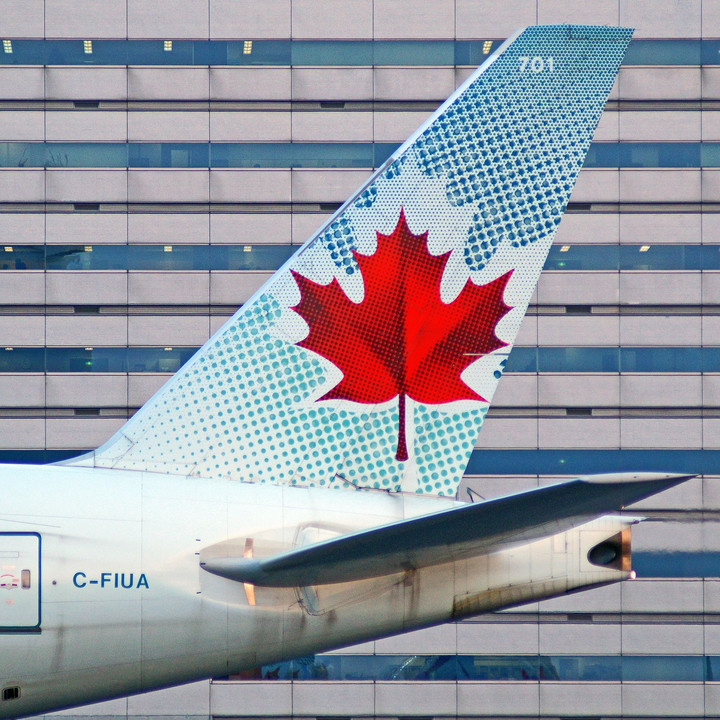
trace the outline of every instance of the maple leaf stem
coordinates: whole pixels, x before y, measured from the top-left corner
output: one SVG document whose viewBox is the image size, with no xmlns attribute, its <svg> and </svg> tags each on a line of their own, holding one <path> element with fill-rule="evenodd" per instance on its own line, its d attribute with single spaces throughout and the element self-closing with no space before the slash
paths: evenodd
<svg viewBox="0 0 720 720">
<path fill-rule="evenodd" d="M 399 425 L 398 442 L 396 454 L 396 459 L 399 461 L 408 461 L 408 455 L 406 439 L 406 397 L 405 393 L 399 393 Z"/>
</svg>

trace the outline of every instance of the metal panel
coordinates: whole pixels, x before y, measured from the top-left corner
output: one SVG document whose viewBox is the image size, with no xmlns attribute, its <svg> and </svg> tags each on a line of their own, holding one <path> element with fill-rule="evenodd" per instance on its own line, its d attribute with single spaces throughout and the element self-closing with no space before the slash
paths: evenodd
<svg viewBox="0 0 720 720">
<path fill-rule="evenodd" d="M 201 345 L 209 338 L 209 316 L 136 316 L 127 318 L 128 336 L 129 345 L 159 346 L 188 345 Z"/>
<path fill-rule="evenodd" d="M 45 274 L 41 271 L 9 271 L 2 272 L 2 281 L 0 285 L 0 303 L 9 305 L 40 304 L 45 303 Z"/>
<path fill-rule="evenodd" d="M 655 169 L 622 169 L 620 173 L 620 201 L 625 202 L 699 202 L 701 197 L 701 172 L 695 169 L 681 170 Z M 707 192 L 703 184 L 702 191 L 703 195 Z"/>
<path fill-rule="evenodd" d="M 538 302 L 542 304 L 582 304 L 586 305 L 597 304 L 616 304 L 619 300 L 619 274 L 615 272 L 579 272 L 564 271 L 560 272 L 545 272 L 541 275 L 537 289 Z"/>
<path fill-rule="evenodd" d="M 560 624 L 550 623 L 540 623 L 539 628 L 539 653 L 544 654 L 619 654 L 621 650 L 621 632 L 620 625 L 604 623 L 600 624 L 590 623 L 580 624 L 564 623 Z"/>
<path fill-rule="evenodd" d="M 44 113 L 40 111 L 16 110 L 4 109 L 0 115 L 0 141 L 43 141 L 45 138 L 44 119 Z"/>
<path fill-rule="evenodd" d="M 301 68 L 293 68 L 292 75 L 292 98 L 298 100 L 373 100 L 373 71 L 369 68 L 348 67 L 340 68 Z"/>
<path fill-rule="evenodd" d="M 210 217 L 210 225 L 211 243 L 216 244 L 276 244 L 285 245 L 290 243 L 291 229 L 291 217 L 290 213 L 282 214 L 231 214 L 213 213 Z"/>
<path fill-rule="evenodd" d="M 45 421 L 40 418 L 0 418 L 0 448 L 15 449 L 42 449 L 46 447 L 45 430 Z"/>
<path fill-rule="evenodd" d="M 440 38 L 453 38 L 455 31 L 455 0 L 435 0 L 435 2 L 418 4 L 412 0 L 374 0 L 374 35 L 376 39 L 388 39 L 411 38 L 425 39 Z"/>
<path fill-rule="evenodd" d="M 618 8 L 616 2 L 597 2 L 597 0 L 574 0 L 570 3 L 554 0 L 545 0 L 538 3 L 538 24 L 560 24 L 603 25 L 617 25 L 621 24 L 618 18 Z"/>
<path fill-rule="evenodd" d="M 0 68 L 0 96 L 7 100 L 28 99 L 44 99 L 44 71 L 42 67 L 23 67 L 5 66 Z"/>
<path fill-rule="evenodd" d="M 215 38 L 222 38 L 234 40 L 241 38 L 263 38 L 282 39 L 291 37 L 291 0 L 265 0 L 261 3 L 239 3 L 235 0 L 210 0 L 210 37 Z"/>
<path fill-rule="evenodd" d="M 116 142 L 127 142 L 127 123 L 128 117 L 125 112 L 113 111 L 100 112 L 96 111 L 46 111 L 46 140 L 51 141 L 69 141 L 88 142 L 93 141 Z"/>
<path fill-rule="evenodd" d="M 573 214 L 564 214 L 554 240 L 555 245 L 587 243 L 613 243 L 618 242 L 619 228 L 619 215 L 610 213 L 584 214 Z"/>
<path fill-rule="evenodd" d="M 294 112 L 292 116 L 292 140 L 298 142 L 320 142 L 324 141 L 343 142 L 373 142 L 373 114 L 369 112 Z"/>
<path fill-rule="evenodd" d="M 41 615 L 40 601 L 41 597 L 41 539 L 38 533 L 0 533 L 0 557 L 2 561 L 0 572 L 0 590 L 3 594 L 4 601 L 0 605 L 0 631 L 11 629 L 34 629 L 40 627 Z"/>
<path fill-rule="evenodd" d="M 431 683 L 392 681 L 376 681 L 375 686 L 375 711 L 377 715 L 384 715 L 399 716 L 407 712 L 407 708 L 422 708 L 425 714 L 442 716 L 455 716 L 457 707 L 456 696 L 456 682 L 435 681 Z"/>
<path fill-rule="evenodd" d="M 160 305 L 177 304 L 207 304 L 209 299 L 209 272 L 197 271 L 183 271 L 179 273 L 172 273 L 135 271 L 128 273 L 128 304 L 156 304 Z"/>
<path fill-rule="evenodd" d="M 620 141 L 652 141 L 656 142 L 677 141 L 685 141 L 696 142 L 701 139 L 701 130 L 705 117 L 711 117 L 717 113 L 707 112 L 702 114 L 698 112 L 660 111 L 642 112 L 625 111 L 619 113 Z"/>
<path fill-rule="evenodd" d="M 536 24 L 537 20 L 535 0 L 516 0 L 512 3 L 508 3 L 503 0 L 456 0 L 456 31 L 458 39 L 497 38 L 508 37 L 519 28 Z"/>
<path fill-rule="evenodd" d="M 500 624 L 496 623 L 464 621 L 457 625 L 457 654 L 535 654 L 539 653 L 538 636 L 538 626 L 533 622 L 521 623 L 509 622 Z"/>
<path fill-rule="evenodd" d="M 0 235 L 6 238 L 12 238 L 12 242 L 18 244 L 42 244 L 45 240 L 45 221 L 46 215 L 39 213 L 16 213 L 8 212 L 6 213 L 0 213 Z"/>
<path fill-rule="evenodd" d="M 538 331 L 538 343 L 544 346 L 570 346 L 617 345 L 619 341 L 619 318 L 615 316 L 541 316 L 537 317 Z"/>
<path fill-rule="evenodd" d="M 3 373 L 0 377 L 0 403 L 2 407 L 45 408 L 45 378 L 43 374 L 36 374 L 24 373 L 15 375 Z"/>
<path fill-rule="evenodd" d="M 0 196 L 6 202 L 45 202 L 45 171 L 41 169 L 12 168 L 0 170 Z"/>
<path fill-rule="evenodd" d="M 396 112 L 389 112 L 375 111 L 373 120 L 374 126 L 374 138 L 375 142 L 396 142 L 401 143 L 414 132 L 426 121 L 430 114 L 429 112 L 418 111 Z"/>
<path fill-rule="evenodd" d="M 87 374 L 81 373 L 47 375 L 46 388 L 46 404 L 50 407 L 123 407 L 127 405 L 127 374 Z"/>
<path fill-rule="evenodd" d="M 127 327 L 128 319 L 123 316 L 108 316 L 58 315 L 46 317 L 46 345 L 51 346 L 122 346 L 127 344 L 128 331 Z M 102 302 L 104 298 L 99 294 L 95 301 Z M 103 288 L 98 288 L 100 294 Z"/>
<path fill-rule="evenodd" d="M 291 202 L 291 172 L 287 170 L 266 170 L 210 170 L 210 198 L 212 202 Z"/>
<path fill-rule="evenodd" d="M 170 374 L 134 374 L 130 373 L 128 379 L 128 406 L 133 407 L 138 407 L 144 404 L 171 376 Z"/>
<path fill-rule="evenodd" d="M 712 219 L 713 215 L 704 215 L 685 213 L 621 213 L 617 216 L 609 216 L 619 218 L 620 236 L 620 242 L 629 244 L 696 243 L 700 242 L 701 227 L 704 231 L 708 218 Z"/>
<path fill-rule="evenodd" d="M 507 375 L 502 378 L 493 397 L 493 405 L 496 407 L 532 407 L 537 403 L 538 383 L 538 377 L 534 374 L 529 375 Z"/>
<path fill-rule="evenodd" d="M 127 225 L 129 216 L 123 213 L 94 213 L 50 213 L 45 215 L 46 223 L 46 243 L 51 244 L 79 244 L 86 245 L 109 244 L 125 244 L 127 240 Z M 125 172 L 114 177 L 123 178 Z"/>
<path fill-rule="evenodd" d="M 630 613 L 669 613 L 673 612 L 696 613 L 704 613 L 703 580 L 657 580 L 647 579 L 627 583 L 623 585 L 622 602 L 622 611 Z"/>
<path fill-rule="evenodd" d="M 128 98 L 134 100 L 209 100 L 209 71 L 207 67 L 129 67 L 128 72 Z"/>
<path fill-rule="evenodd" d="M 47 303 L 64 305 L 73 304 L 125 304 L 127 300 L 127 274 L 123 271 L 53 271 L 46 274 L 46 287 Z"/>
<path fill-rule="evenodd" d="M 358 190 L 367 179 L 370 170 L 345 170 L 304 169 L 292 171 L 292 197 L 294 202 L 342 202 Z"/>
<path fill-rule="evenodd" d="M 293 716 L 308 716 L 337 715 L 350 717 L 374 715 L 375 697 L 375 688 L 373 682 L 348 682 L 305 681 L 294 683 L 292 692 Z"/>
<path fill-rule="evenodd" d="M 210 681 L 204 680 L 202 681 L 134 696 L 127 698 L 127 716 L 146 716 L 170 715 L 190 717 L 195 716 L 210 716 Z"/>
<path fill-rule="evenodd" d="M 437 68 L 376 68 L 374 72 L 374 83 L 375 99 L 380 100 L 441 100 L 451 94 L 455 88 L 455 80 L 453 68 L 449 67 Z"/>
<path fill-rule="evenodd" d="M 694 67 L 674 67 L 670 68 L 660 67 L 624 67 L 620 70 L 618 79 L 619 95 L 622 100 L 661 100 L 669 98 L 676 100 L 693 100 L 701 97 L 701 75 L 700 66 Z"/>
<path fill-rule="evenodd" d="M 474 682 L 468 681 L 457 684 L 457 716 L 479 717 L 479 715 L 498 716 L 516 715 L 526 717 L 537 716 L 539 704 L 539 683 L 495 682 Z"/>
<path fill-rule="evenodd" d="M 81 169 L 71 169 L 51 168 L 46 171 L 47 175 L 46 184 L 46 194 L 48 202 L 125 202 L 127 198 L 127 171 L 123 169 L 102 170 L 98 169 L 87 170 Z"/>
<path fill-rule="evenodd" d="M 5 0 L 2 4 L 3 38 L 17 38 L 40 37 L 44 36 L 44 0 Z"/>
<path fill-rule="evenodd" d="M 45 95 L 47 99 L 72 100 L 125 100 L 127 91 L 127 69 L 122 67 L 58 67 L 48 66 L 45 71 Z"/>
<path fill-rule="evenodd" d="M 538 377 L 538 396 L 537 403 L 544 407 L 617 407 L 620 399 L 620 383 L 618 375 L 608 374 L 601 374 L 593 375 L 584 373 L 580 375 L 570 375 L 554 374 L 542 375 Z"/>
<path fill-rule="evenodd" d="M 210 100 L 286 100 L 290 97 L 291 89 L 291 72 L 289 68 L 245 68 L 241 67 L 225 68 L 212 67 L 210 71 Z"/>
<path fill-rule="evenodd" d="M 620 684 L 603 682 L 584 683 L 580 682 L 566 683 L 546 681 L 540 684 L 540 695 L 539 712 L 544 715 L 578 715 L 578 709 L 582 708 L 583 714 L 596 715 L 620 715 L 622 711 Z"/>
<path fill-rule="evenodd" d="M 655 716 L 673 716 L 687 718 L 705 716 L 704 699 L 704 690 L 702 682 L 692 683 L 673 682 L 669 683 L 638 683 L 622 683 L 622 701 L 623 713 L 627 716 L 635 716 L 651 714 Z"/>
<path fill-rule="evenodd" d="M 211 111 L 210 116 L 210 137 L 212 142 L 251 142 L 255 141 L 270 142 L 289 142 L 291 138 L 291 114 L 288 110 L 281 111 L 250 112 L 236 111 Z M 294 119 L 302 113 L 294 113 Z M 309 113 L 314 116 L 323 114 L 317 113 Z M 345 113 L 339 115 L 345 118 Z M 204 120 L 207 124 L 207 115 Z"/>
<path fill-rule="evenodd" d="M 130 142 L 142 142 L 146 141 L 163 142 L 209 142 L 208 113 L 186 110 L 181 112 L 175 111 L 155 111 L 129 112 L 126 117 L 123 114 L 123 121 L 127 120 L 127 134 Z"/>
<path fill-rule="evenodd" d="M 126 216 L 127 224 L 128 242 L 134 244 L 160 244 L 164 245 L 187 244 L 206 244 L 209 240 L 209 228 L 210 216 L 205 213 L 133 213 Z"/>
<path fill-rule="evenodd" d="M 68 38 L 82 38 L 86 37 L 94 39 L 107 38 L 123 38 L 127 37 L 126 28 L 126 0 L 105 0 L 101 3 L 91 0 L 45 0 L 45 32 L 41 31 L 36 35 L 49 37 Z"/>
<path fill-rule="evenodd" d="M 127 0 L 127 34 L 129 38 L 207 38 L 209 34 L 208 0 L 165 0 L 161 3 L 149 4 L 141 0 Z"/>
<path fill-rule="evenodd" d="M 355 0 L 351 3 L 345 3 L 339 4 L 333 0 L 293 0 L 292 7 L 292 37 L 315 39 L 323 38 L 338 39 L 372 39 L 373 33 L 373 0 Z"/>
<path fill-rule="evenodd" d="M 623 0 L 619 1 L 619 24 L 636 28 L 634 37 L 641 38 L 645 37 L 660 38 L 693 37 L 701 37 L 702 33 L 701 16 L 701 0 Z"/>
<path fill-rule="evenodd" d="M 619 202 L 619 174 L 617 169 L 582 169 L 571 195 L 570 202 Z"/>
<path fill-rule="evenodd" d="M 39 315 L 0 315 L 0 335 L 1 341 L 4 346 L 38 346 L 44 344 L 45 340 L 45 318 Z M 0 277 L 4 279 L 4 273 Z"/>
<path fill-rule="evenodd" d="M 670 304 L 698 304 L 702 303 L 701 294 L 701 278 L 700 273 L 692 272 L 656 272 L 634 271 L 620 274 L 620 299 L 623 304 L 655 304 L 659 305 Z"/>
<path fill-rule="evenodd" d="M 249 299 L 273 273 L 267 272 L 212 271 L 211 276 L 211 283 L 210 300 L 212 304 L 239 306 Z"/>
<path fill-rule="evenodd" d="M 620 424 L 618 420 L 613 418 L 539 418 L 538 423 L 539 448 L 562 448 L 583 449 L 616 448 L 620 446 Z"/>
<path fill-rule="evenodd" d="M 210 705 L 211 715 L 216 718 L 223 717 L 236 718 L 241 715 L 245 714 L 252 717 L 288 717 L 292 715 L 292 682 L 278 680 L 271 683 L 250 681 L 232 682 L 213 682 L 210 687 Z"/>
<path fill-rule="evenodd" d="M 207 203 L 209 199 L 209 171 L 205 169 L 164 169 L 146 170 L 128 170 L 127 188 L 128 202 L 202 202 Z"/>
<path fill-rule="evenodd" d="M 453 654 L 457 652 L 456 641 L 456 625 L 446 624 L 405 633 L 391 637 L 377 640 L 375 644 L 375 654 Z"/>
<path fill-rule="evenodd" d="M 512 419 L 496 417 L 486 418 L 474 447 L 478 448 L 492 448 L 535 449 L 537 445 L 537 420 L 533 418 Z"/>
<path fill-rule="evenodd" d="M 690 375 L 653 374 L 647 375 L 632 374 L 620 376 L 620 403 L 622 407 L 700 407 L 702 403 L 702 378 L 700 374 Z"/>
<path fill-rule="evenodd" d="M 101 418 L 96 417 L 91 419 L 85 418 L 75 418 L 49 419 L 45 421 L 47 447 L 51 449 L 93 449 L 99 447 L 124 425 L 125 421 L 123 418 Z"/>
<path fill-rule="evenodd" d="M 635 418 L 622 418 L 621 423 L 622 448 L 666 448 L 689 449 L 702 447 L 702 423 L 700 419 L 679 418 L 666 418 L 662 419 L 648 418 L 639 419 Z"/>
</svg>

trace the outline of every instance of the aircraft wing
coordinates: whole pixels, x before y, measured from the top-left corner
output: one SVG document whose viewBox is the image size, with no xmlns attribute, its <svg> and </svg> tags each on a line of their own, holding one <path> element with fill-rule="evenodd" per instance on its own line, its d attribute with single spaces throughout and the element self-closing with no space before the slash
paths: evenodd
<svg viewBox="0 0 720 720">
<path fill-rule="evenodd" d="M 626 473 L 585 477 L 500 498 L 421 516 L 341 536 L 262 559 L 244 558 L 219 558 L 200 563 L 206 571 L 240 582 L 269 587 L 298 587 L 361 580 L 454 561 L 496 550 L 508 545 L 524 543 L 561 532 L 605 514 L 616 512 L 624 507 L 682 482 L 695 476 L 652 473 Z"/>
</svg>

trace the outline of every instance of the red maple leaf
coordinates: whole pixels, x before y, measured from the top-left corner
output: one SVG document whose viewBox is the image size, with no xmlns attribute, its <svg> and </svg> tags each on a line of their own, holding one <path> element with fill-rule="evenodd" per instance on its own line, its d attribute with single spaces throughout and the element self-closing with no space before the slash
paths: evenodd
<svg viewBox="0 0 720 720">
<path fill-rule="evenodd" d="M 377 232 L 377 249 L 373 255 L 364 255 L 352 250 L 364 280 L 364 299 L 358 303 L 350 301 L 336 279 L 324 286 L 292 271 L 302 297 L 294 309 L 309 325 L 309 334 L 296 344 L 327 359 L 342 371 L 343 379 L 318 400 L 342 399 L 367 404 L 383 403 L 399 397 L 399 433 L 396 457 L 400 462 L 408 459 L 405 429 L 405 397 L 424 404 L 441 404 L 459 400 L 486 401 L 460 378 L 461 373 L 480 356 L 507 345 L 494 334 L 497 323 L 511 308 L 504 303 L 503 294 L 513 270 L 484 285 L 477 286 L 469 280 L 455 300 L 446 304 L 440 298 L 440 284 L 450 252 L 431 256 L 427 250 L 427 232 L 417 236 L 410 232 L 402 208 L 397 226 L 389 237 Z"/>
</svg>

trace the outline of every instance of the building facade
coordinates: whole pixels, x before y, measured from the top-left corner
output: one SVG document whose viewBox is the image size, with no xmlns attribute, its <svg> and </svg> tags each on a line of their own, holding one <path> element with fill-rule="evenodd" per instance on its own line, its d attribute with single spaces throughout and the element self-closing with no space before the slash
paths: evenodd
<svg viewBox="0 0 720 720">
<path fill-rule="evenodd" d="M 636 718 L 720 716 L 720 266 L 720 3 L 714 0 L 167 0 L 0 0 L 0 461 L 43 462 L 68 457 L 103 443 L 186 360 L 503 39 L 525 24 L 566 22 L 633 26 L 637 30 L 514 350 L 461 487 L 462 499 L 489 498 L 575 475 L 622 470 L 697 472 L 701 477 L 631 509 L 648 520 L 634 529 L 635 581 L 203 683 L 65 712 L 64 716 L 487 718 Z"/>
</svg>

